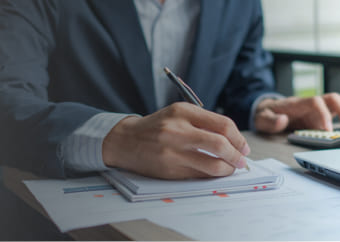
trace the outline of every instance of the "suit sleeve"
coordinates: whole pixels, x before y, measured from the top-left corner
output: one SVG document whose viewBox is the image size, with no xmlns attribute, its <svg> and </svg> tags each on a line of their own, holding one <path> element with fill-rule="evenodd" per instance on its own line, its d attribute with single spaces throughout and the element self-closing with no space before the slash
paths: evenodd
<svg viewBox="0 0 340 242">
<path fill-rule="evenodd" d="M 69 102 L 59 103 L 50 102 L 48 95 L 49 77 L 48 73 L 49 57 L 55 46 L 54 36 L 58 21 L 58 1 L 46 0 L 0 0 L 0 7 L 0 162 L 6 165 L 30 171 L 40 175 L 62 178 L 66 176 L 63 159 L 58 154 L 57 149 L 61 143 L 75 130 L 93 116 L 103 111 L 82 104 Z"/>
<path fill-rule="evenodd" d="M 237 58 L 231 75 L 225 89 L 219 99 L 219 103 L 225 111 L 225 115 L 231 117 L 236 123 L 240 129 L 249 129 L 249 121 L 252 105 L 258 97 L 264 94 L 274 92 L 274 80 L 271 69 L 272 61 L 272 56 L 262 48 L 263 31 L 264 33 L 262 9 L 260 1 L 256 0 L 257 1 L 251 1 L 253 9 L 252 12 L 252 17 L 249 26 L 248 32 Z"/>
</svg>

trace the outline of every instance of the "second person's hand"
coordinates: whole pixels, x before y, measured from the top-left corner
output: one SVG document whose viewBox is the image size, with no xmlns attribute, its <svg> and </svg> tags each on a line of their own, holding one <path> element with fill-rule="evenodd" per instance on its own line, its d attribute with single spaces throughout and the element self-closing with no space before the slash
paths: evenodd
<svg viewBox="0 0 340 242">
<path fill-rule="evenodd" d="M 289 129 L 289 130 L 298 129 L 315 129 L 331 131 L 333 128 L 332 121 L 333 117 L 340 114 L 340 95 L 337 93 L 330 93 L 318 96 L 307 98 L 291 97 L 275 100 L 268 99 L 263 101 L 258 105 L 255 117 L 255 126 L 258 131 L 269 133 L 277 133 Z"/>
</svg>

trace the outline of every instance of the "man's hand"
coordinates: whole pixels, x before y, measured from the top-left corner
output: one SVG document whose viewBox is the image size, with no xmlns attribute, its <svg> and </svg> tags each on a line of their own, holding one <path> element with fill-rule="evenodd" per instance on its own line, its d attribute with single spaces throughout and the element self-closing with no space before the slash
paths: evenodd
<svg viewBox="0 0 340 242">
<path fill-rule="evenodd" d="M 103 148 L 103 157 L 104 163 L 108 166 L 123 168 L 143 175 L 167 179 L 180 179 L 202 177 L 226 176 L 233 173 L 236 168 L 241 168 L 245 167 L 246 163 L 244 156 L 249 154 L 250 150 L 245 138 L 240 133 L 233 121 L 226 117 L 203 109 L 194 105 L 187 103 L 176 103 L 153 114 L 143 117 L 138 117 L 130 116 L 124 119 L 117 124 L 104 139 Z M 216 155 L 218 157 L 214 157 L 197 150 L 199 149 L 204 150 Z"/>
<path fill-rule="evenodd" d="M 340 95 L 336 93 L 324 94 L 326 95 L 309 98 L 304 98 L 292 97 L 276 100 L 267 99 L 263 101 L 258 105 L 255 116 L 255 126 L 258 131 L 269 133 L 277 133 L 287 129 L 317 129 L 330 131 L 333 130 L 332 121 L 333 117 L 340 114 Z"/>
</svg>

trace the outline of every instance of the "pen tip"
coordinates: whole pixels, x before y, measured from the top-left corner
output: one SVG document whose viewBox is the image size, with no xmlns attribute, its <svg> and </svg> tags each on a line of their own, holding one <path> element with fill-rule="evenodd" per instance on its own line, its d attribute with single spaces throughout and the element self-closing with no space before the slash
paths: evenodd
<svg viewBox="0 0 340 242">
<path fill-rule="evenodd" d="M 164 71 L 167 75 L 168 73 L 169 75 L 170 71 L 168 67 L 164 67 Z"/>
</svg>

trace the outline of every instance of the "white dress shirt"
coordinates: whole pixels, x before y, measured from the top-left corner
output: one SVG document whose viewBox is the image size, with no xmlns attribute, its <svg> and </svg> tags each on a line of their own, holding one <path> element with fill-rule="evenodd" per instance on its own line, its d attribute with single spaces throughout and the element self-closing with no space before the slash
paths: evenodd
<svg viewBox="0 0 340 242">
<path fill-rule="evenodd" d="M 200 0 L 167 0 L 163 5 L 157 0 L 134 0 L 135 5 L 141 25 L 146 43 L 152 59 L 152 67 L 157 107 L 161 108 L 181 99 L 174 85 L 168 79 L 162 70 L 166 66 L 182 77 L 188 66 L 190 56 L 193 49 L 194 37 L 198 23 L 200 8 Z M 65 168 L 78 172 L 104 171 L 110 169 L 104 165 L 102 157 L 102 146 L 104 138 L 117 123 L 124 118 L 132 114 L 102 113 L 94 116 L 71 134 L 60 146 L 59 153 L 65 164 Z M 257 105 L 261 101 L 265 98 L 277 98 L 278 94 L 267 94 L 258 98 L 253 105 L 249 122 L 251 129 L 255 130 L 253 119 Z"/>
</svg>

